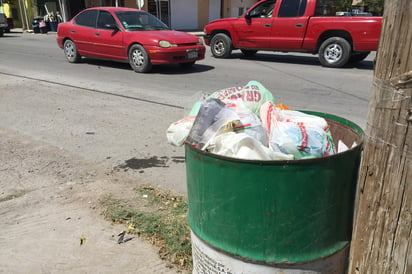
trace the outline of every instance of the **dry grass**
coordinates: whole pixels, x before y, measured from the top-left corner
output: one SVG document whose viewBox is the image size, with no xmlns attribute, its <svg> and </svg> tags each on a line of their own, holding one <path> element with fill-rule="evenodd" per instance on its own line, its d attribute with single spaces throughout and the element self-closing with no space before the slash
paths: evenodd
<svg viewBox="0 0 412 274">
<path fill-rule="evenodd" d="M 105 207 L 104 214 L 105 218 L 115 223 L 120 223 L 125 224 L 129 227 L 127 233 L 137 235 L 159 248 L 159 256 L 164 259 L 170 262 L 170 266 L 182 271 L 191 271 L 193 266 L 192 264 L 191 249 L 190 230 L 187 221 L 187 214 L 188 206 L 186 198 L 172 194 L 173 193 L 148 186 L 144 186 L 135 189 L 136 193 L 136 201 L 123 201 L 114 199 L 109 195 L 100 199 L 101 203 Z"/>
</svg>

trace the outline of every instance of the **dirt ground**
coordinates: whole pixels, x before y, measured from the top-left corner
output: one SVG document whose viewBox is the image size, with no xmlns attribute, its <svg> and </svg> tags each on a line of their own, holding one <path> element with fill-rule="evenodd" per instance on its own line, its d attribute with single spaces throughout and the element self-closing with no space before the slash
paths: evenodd
<svg viewBox="0 0 412 274">
<path fill-rule="evenodd" d="M 107 169 L 85 160 L 56 147 L 37 141 L 13 131 L 0 128 L 0 273 L 177 273 L 169 268 L 167 263 L 158 257 L 156 248 L 136 237 L 122 244 L 117 243 L 117 234 L 125 228 L 120 225 L 114 225 L 104 220 L 99 202 L 100 196 L 110 193 L 116 198 L 129 199 L 134 194 L 133 189 L 139 182 L 134 178 L 129 177 L 124 172 Z M 82 236 L 86 241 L 81 245 L 80 243 Z"/>
</svg>

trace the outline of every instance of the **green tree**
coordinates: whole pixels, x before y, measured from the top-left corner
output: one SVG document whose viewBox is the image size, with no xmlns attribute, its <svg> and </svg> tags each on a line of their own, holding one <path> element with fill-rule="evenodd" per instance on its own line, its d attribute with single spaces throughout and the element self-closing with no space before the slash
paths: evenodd
<svg viewBox="0 0 412 274">
<path fill-rule="evenodd" d="M 335 0 L 335 4 L 338 11 L 349 11 L 351 10 L 352 0 Z"/>
<path fill-rule="evenodd" d="M 384 0 L 364 0 L 360 3 L 362 4 L 366 6 L 367 6 L 369 12 L 373 13 L 375 15 L 381 15 L 383 14 Z"/>
</svg>

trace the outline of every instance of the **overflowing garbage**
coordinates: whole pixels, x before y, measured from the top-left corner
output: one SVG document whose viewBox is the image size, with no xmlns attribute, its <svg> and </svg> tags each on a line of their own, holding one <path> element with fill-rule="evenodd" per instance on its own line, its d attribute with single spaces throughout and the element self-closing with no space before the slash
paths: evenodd
<svg viewBox="0 0 412 274">
<path fill-rule="evenodd" d="M 337 150 L 327 122 L 324 118 L 293 110 L 282 104 L 275 104 L 275 100 L 271 92 L 260 83 L 256 81 L 251 81 L 242 87 L 233 87 L 219 90 L 209 95 L 204 95 L 199 101 L 195 103 L 188 116 L 171 124 L 167 130 L 168 143 L 177 146 L 187 144 L 208 152 L 229 157 L 253 160 L 290 160 L 315 158 L 332 155 L 348 148 L 341 142 L 338 143 L 345 147 Z"/>
</svg>

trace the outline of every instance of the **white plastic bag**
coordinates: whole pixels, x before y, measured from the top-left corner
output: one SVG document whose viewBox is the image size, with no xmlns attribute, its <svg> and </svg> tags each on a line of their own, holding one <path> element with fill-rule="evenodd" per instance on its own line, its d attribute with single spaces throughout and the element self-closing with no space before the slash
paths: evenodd
<svg viewBox="0 0 412 274">
<path fill-rule="evenodd" d="M 265 88 L 262 84 L 256 81 L 249 81 L 245 86 L 239 87 L 231 87 L 216 91 L 205 97 L 210 98 L 215 98 L 227 103 L 232 101 L 241 100 L 245 103 L 245 106 L 258 116 L 260 115 L 260 108 L 264 103 L 269 101 L 274 103 L 274 98 L 271 92 Z M 196 102 L 191 111 L 189 115 L 196 115 L 200 108 L 202 102 L 202 98 L 200 102 Z"/>
<path fill-rule="evenodd" d="M 195 120 L 192 127 L 186 140 L 190 145 L 197 147 L 200 149 L 205 150 L 209 144 L 212 139 L 217 135 L 224 132 L 233 130 L 233 127 L 240 123 L 238 115 L 231 109 L 227 107 L 221 100 L 212 98 L 207 98 L 202 104 Z"/>
<path fill-rule="evenodd" d="M 332 137 L 326 120 L 320 117 L 303 113 L 303 112 L 288 110 L 280 110 L 270 104 L 263 105 L 261 111 L 262 122 L 269 135 L 269 146 L 275 151 L 294 155 L 295 159 L 314 158 L 335 154 L 335 149 Z"/>
<path fill-rule="evenodd" d="M 177 146 L 181 146 L 185 141 L 188 136 L 193 124 L 195 119 L 196 119 L 196 116 L 190 116 L 185 118 L 171 124 L 167 130 L 166 134 L 168 142 L 168 143 Z"/>
<path fill-rule="evenodd" d="M 226 132 L 215 137 L 214 142 L 214 146 L 210 146 L 210 152 L 216 154 L 234 158 L 253 160 L 292 160 L 294 155 L 288 155 L 274 151 L 265 146 L 260 142 L 251 136 L 245 133 Z"/>
</svg>

